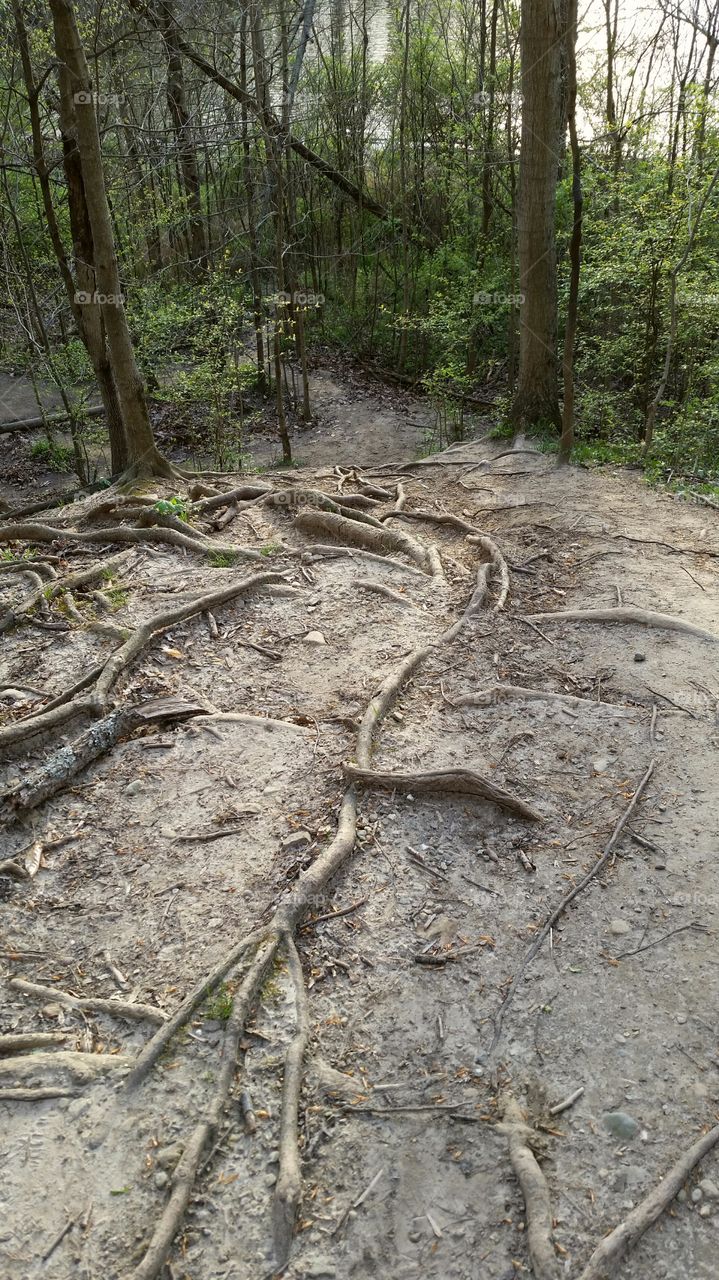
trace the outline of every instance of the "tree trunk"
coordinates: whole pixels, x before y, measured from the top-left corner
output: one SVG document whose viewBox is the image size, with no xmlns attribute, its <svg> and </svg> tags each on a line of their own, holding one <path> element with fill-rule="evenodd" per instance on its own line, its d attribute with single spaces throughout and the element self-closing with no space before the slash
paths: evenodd
<svg viewBox="0 0 719 1280">
<path fill-rule="evenodd" d="M 57 58 L 67 73 L 73 108 L 74 136 L 77 145 L 83 188 L 94 252 L 95 292 L 105 330 L 109 363 L 117 395 L 125 433 L 128 463 L 134 474 L 172 474 L 172 469 L 156 448 L 150 424 L 142 378 L 137 365 L 125 314 L 110 211 L 107 197 L 92 83 L 81 43 L 71 0 L 50 0 Z"/>
<path fill-rule="evenodd" d="M 577 72 L 576 64 L 577 0 L 570 0 L 569 21 L 567 35 L 567 57 L 568 121 L 572 160 L 572 196 L 573 222 L 570 243 L 570 286 L 566 321 L 563 360 L 563 378 L 564 392 L 559 462 L 563 464 L 569 461 L 574 443 L 574 355 L 577 325 L 582 233 L 583 198 L 581 182 L 581 158 L 576 125 Z"/>
<path fill-rule="evenodd" d="M 518 247 L 521 300 L 520 311 L 520 343 L 518 385 L 511 413 L 517 427 L 537 427 L 550 424 L 560 429 L 557 359 L 557 275 L 555 229 L 555 204 L 561 132 L 561 14 L 555 0 L 537 0 L 523 6 L 520 36 L 523 102 L 519 175 Z"/>
<path fill-rule="evenodd" d="M 186 96 L 182 59 L 177 44 L 177 30 L 173 6 L 170 0 L 163 0 L 160 9 L 163 36 L 167 52 L 167 104 L 175 132 L 179 169 L 187 205 L 190 251 L 194 267 L 200 266 L 205 260 L 207 249 L 205 239 L 200 196 L 200 184 L 197 160 Z"/>
</svg>

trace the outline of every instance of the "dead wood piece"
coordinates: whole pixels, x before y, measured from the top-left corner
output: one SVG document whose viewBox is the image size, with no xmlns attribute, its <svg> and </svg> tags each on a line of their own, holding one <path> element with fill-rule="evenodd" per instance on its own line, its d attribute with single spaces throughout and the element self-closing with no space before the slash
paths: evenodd
<svg viewBox="0 0 719 1280">
<path fill-rule="evenodd" d="M 526 1209 L 528 1249 L 534 1280 L 559 1280 L 560 1266 L 554 1247 L 552 1232 L 552 1209 L 547 1182 L 530 1144 L 534 1135 L 526 1123 L 518 1104 L 512 1095 L 507 1092 L 502 1099 L 503 1122 L 497 1127 L 507 1136 L 510 1161 L 520 1186 Z"/>
<path fill-rule="evenodd" d="M 376 529 L 332 512 L 302 511 L 295 517 L 295 525 L 302 533 L 319 533 L 329 535 L 340 541 L 377 553 L 392 551 L 405 555 L 426 572 L 432 572 L 427 549 L 406 534 L 383 527 Z"/>
<path fill-rule="evenodd" d="M 166 1015 L 159 1008 L 149 1005 L 116 999 L 108 999 L 89 997 L 78 997 L 56 988 L 42 985 L 20 979 L 11 979 L 8 984 L 11 989 L 28 996 L 46 1001 L 49 1000 L 75 1010 L 93 1013 L 103 1013 L 130 1021 L 146 1021 L 160 1025 L 166 1023 Z"/>
<path fill-rule="evenodd" d="M 0 1086 L 9 1082 L 15 1082 L 21 1085 L 62 1086 L 68 1083 L 81 1086 L 87 1085 L 99 1077 L 127 1069 L 133 1063 L 129 1056 L 68 1051 L 50 1052 L 42 1051 L 25 1055 L 0 1058 Z"/>
<path fill-rule="evenodd" d="M 286 1265 L 290 1252 L 302 1187 L 299 1147 L 299 1105 L 304 1057 L 310 1036 L 309 1006 L 300 958 L 294 940 L 288 935 L 285 939 L 288 955 L 290 975 L 295 993 L 296 1009 L 296 1031 L 286 1051 L 279 1139 L 279 1172 L 275 1190 L 273 1209 L 273 1240 L 275 1265 L 280 1269 Z"/>
<path fill-rule="evenodd" d="M 661 629 L 677 631 L 695 636 L 715 643 L 719 642 L 719 636 L 676 617 L 658 612 L 625 606 L 608 609 L 566 610 L 538 613 L 530 616 L 530 621 L 539 622 L 549 622 L 576 621 L 636 624 Z"/>
<path fill-rule="evenodd" d="M 646 1231 L 661 1215 L 672 1202 L 695 1167 L 719 1143 L 719 1125 L 716 1125 L 689 1147 L 672 1167 L 664 1178 L 599 1245 L 593 1253 L 577 1280 L 602 1280 L 616 1276 L 618 1266 Z"/>
<path fill-rule="evenodd" d="M 490 1055 L 495 1051 L 501 1037 L 504 1016 L 514 996 L 520 979 L 541 948 L 550 931 L 569 906 L 595 878 L 609 860 L 624 828 L 631 817 L 653 774 L 656 760 L 652 760 L 637 786 L 629 803 L 617 821 L 600 857 L 583 877 L 562 899 L 548 916 L 525 955 L 517 971 L 506 989 L 494 1019 L 494 1033 L 489 1051 Z"/>
<path fill-rule="evenodd" d="M 26 1051 L 41 1048 L 45 1048 L 50 1045 L 64 1043 L 68 1038 L 68 1033 L 60 1032 L 41 1032 L 37 1033 L 30 1032 L 0 1035 L 0 1056 L 7 1056 Z"/>
<path fill-rule="evenodd" d="M 467 794 L 491 801 L 506 810 L 532 821 L 541 821 L 541 815 L 518 797 L 490 782 L 474 771 L 462 769 L 445 769 L 421 773 L 397 773 L 361 768 L 352 764 L 343 764 L 343 770 L 348 777 L 364 785 L 378 787 L 385 790 L 399 790 L 414 793 Z"/>
</svg>

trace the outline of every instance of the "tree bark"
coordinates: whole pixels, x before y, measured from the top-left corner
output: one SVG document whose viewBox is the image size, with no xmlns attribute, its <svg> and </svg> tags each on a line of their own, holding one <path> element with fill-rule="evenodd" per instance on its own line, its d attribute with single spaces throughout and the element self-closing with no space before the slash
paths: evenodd
<svg viewBox="0 0 719 1280">
<path fill-rule="evenodd" d="M 562 14 L 556 0 L 538 0 L 522 7 L 520 44 L 523 103 L 519 175 L 518 244 L 520 290 L 520 343 L 518 385 L 511 416 L 518 427 L 547 426 L 561 427 L 557 365 L 557 275 L 555 225 L 555 205 L 562 120 L 561 58 Z"/>
</svg>

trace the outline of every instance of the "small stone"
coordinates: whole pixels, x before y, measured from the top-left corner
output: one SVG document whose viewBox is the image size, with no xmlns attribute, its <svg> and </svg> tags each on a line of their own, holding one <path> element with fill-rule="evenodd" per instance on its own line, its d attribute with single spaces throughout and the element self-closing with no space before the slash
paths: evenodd
<svg viewBox="0 0 719 1280">
<path fill-rule="evenodd" d="M 304 638 L 303 644 L 321 646 L 327 643 L 323 634 L 319 631 L 310 631 Z"/>
<path fill-rule="evenodd" d="M 705 1178 L 699 1182 L 699 1187 L 702 1191 L 703 1195 L 710 1199 L 719 1199 L 719 1187 L 711 1179 Z"/>
<path fill-rule="evenodd" d="M 634 655 L 634 660 L 637 664 L 646 661 L 646 655 L 640 652 L 636 652 Z"/>
<path fill-rule="evenodd" d="M 163 1170 L 159 1170 L 154 1177 L 154 1181 L 155 1187 L 159 1190 L 165 1189 L 169 1182 L 169 1175 Z"/>
<path fill-rule="evenodd" d="M 312 841 L 312 837 L 309 831 L 302 829 L 292 833 L 281 840 L 280 844 L 281 850 L 288 850 L 297 849 L 310 844 Z"/>
<path fill-rule="evenodd" d="M 610 932 L 616 936 L 621 936 L 630 932 L 631 926 L 628 922 L 620 918 L 615 918 L 610 923 Z"/>
<path fill-rule="evenodd" d="M 594 761 L 592 766 L 595 774 L 603 774 L 608 769 L 609 761 L 605 756 Z"/>
<path fill-rule="evenodd" d="M 317 1280 L 321 1277 L 332 1277 L 336 1276 L 336 1268 L 332 1261 L 327 1258 L 319 1257 L 313 1261 L 304 1265 L 304 1276 L 313 1280 Z"/>
<path fill-rule="evenodd" d="M 602 1122 L 605 1128 L 615 1137 L 627 1140 L 636 1136 L 639 1131 L 639 1124 L 628 1114 L 621 1111 L 606 1113 L 602 1116 Z"/>
<path fill-rule="evenodd" d="M 51 1019 L 58 1019 L 62 1013 L 62 1006 L 56 1003 L 49 1003 L 40 1010 L 43 1017 Z"/>
<path fill-rule="evenodd" d="M 125 794 L 131 796 L 137 795 L 141 793 L 143 789 L 143 784 L 141 780 L 137 779 L 127 785 L 125 789 Z"/>
<path fill-rule="evenodd" d="M 699 1215 L 704 1218 L 708 1218 L 712 1213 L 712 1207 L 707 1204 L 703 1204 L 699 1210 Z"/>
<path fill-rule="evenodd" d="M 687 1201 L 688 1197 L 686 1189 L 682 1188 L 677 1194 L 676 1198 L 678 1202 L 683 1203 Z"/>
<path fill-rule="evenodd" d="M 179 1142 L 166 1147 L 158 1149 L 155 1155 L 155 1162 L 159 1169 L 163 1169 L 174 1168 L 181 1156 L 183 1151 L 183 1146 Z"/>
<path fill-rule="evenodd" d="M 698 1186 L 692 1189 L 691 1195 L 691 1199 L 692 1203 L 697 1204 L 701 1201 L 703 1197 L 703 1193 L 700 1187 Z"/>
</svg>

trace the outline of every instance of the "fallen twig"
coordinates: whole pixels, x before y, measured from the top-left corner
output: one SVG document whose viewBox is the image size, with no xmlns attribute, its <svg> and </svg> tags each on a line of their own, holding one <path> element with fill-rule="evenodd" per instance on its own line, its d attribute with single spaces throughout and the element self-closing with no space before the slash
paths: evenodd
<svg viewBox="0 0 719 1280">
<path fill-rule="evenodd" d="M 363 768 L 347 762 L 342 769 L 348 777 L 367 786 L 378 787 L 385 790 L 399 790 L 412 793 L 468 794 L 490 801 L 511 812 L 533 821 L 541 821 L 541 815 L 517 796 L 495 785 L 472 770 L 460 769 L 443 769 L 421 773 L 398 773 Z"/>
</svg>

